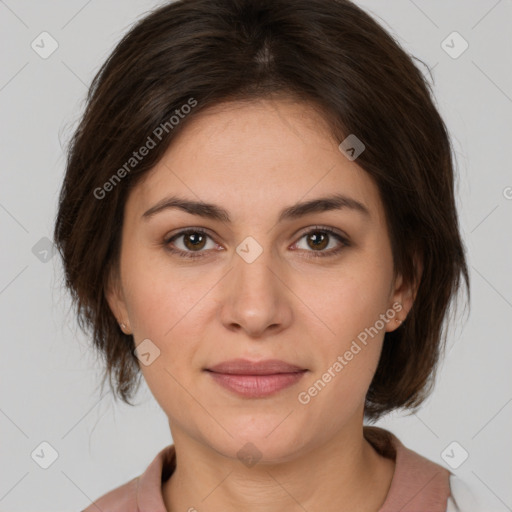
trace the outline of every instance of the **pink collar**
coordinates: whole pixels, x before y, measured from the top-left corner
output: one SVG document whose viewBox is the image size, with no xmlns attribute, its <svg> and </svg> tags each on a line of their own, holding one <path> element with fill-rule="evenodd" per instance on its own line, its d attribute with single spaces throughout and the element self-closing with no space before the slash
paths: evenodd
<svg viewBox="0 0 512 512">
<path fill-rule="evenodd" d="M 445 512 L 447 507 L 447 501 L 450 494 L 450 471 L 404 446 L 394 434 L 382 428 L 365 426 L 363 432 L 365 437 L 382 456 L 395 459 L 395 470 L 389 491 L 385 501 L 378 512 L 392 512 L 413 510 L 419 512 Z"/>
</svg>

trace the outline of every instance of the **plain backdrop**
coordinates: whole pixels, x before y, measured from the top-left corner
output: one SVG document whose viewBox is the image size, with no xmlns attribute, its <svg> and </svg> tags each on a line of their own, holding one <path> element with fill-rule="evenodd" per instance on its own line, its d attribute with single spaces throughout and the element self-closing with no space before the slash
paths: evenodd
<svg viewBox="0 0 512 512">
<path fill-rule="evenodd" d="M 0 221 L 1 225 L 0 308 L 2 335 L 0 365 L 0 512 L 81 510 L 102 494 L 140 474 L 160 449 L 172 442 L 166 418 L 144 384 L 133 408 L 113 401 L 111 394 L 99 396 L 100 364 L 87 339 L 78 329 L 66 291 L 61 287 L 62 271 L 60 259 L 52 253 L 51 240 L 58 196 L 65 167 L 65 145 L 81 113 L 88 84 L 120 38 L 136 20 L 159 4 L 149 0 L 62 0 L 42 1 L 0 0 L 0 38 L 2 50 L 0 71 L 1 147 Z M 451 330 L 447 356 L 440 367 L 434 393 L 416 415 L 391 414 L 377 424 L 394 432 L 404 444 L 459 475 L 479 494 L 489 499 L 494 511 L 512 510 L 512 436 L 511 333 L 512 325 L 512 171 L 512 73 L 510 69 L 512 9 L 511 0 L 433 1 L 419 0 L 357 1 L 391 32 L 407 51 L 431 67 L 437 104 L 453 138 L 457 161 L 457 202 L 471 276 L 472 296 L 470 315 L 464 315 L 462 308 Z M 57 49 L 45 59 L 33 47 L 43 36 L 47 52 L 57 43 Z M 43 452 L 55 461 L 45 470 L 36 455 Z M 430 81 L 426 68 L 417 64 Z M 456 470 L 453 465 L 467 457 Z"/>
</svg>

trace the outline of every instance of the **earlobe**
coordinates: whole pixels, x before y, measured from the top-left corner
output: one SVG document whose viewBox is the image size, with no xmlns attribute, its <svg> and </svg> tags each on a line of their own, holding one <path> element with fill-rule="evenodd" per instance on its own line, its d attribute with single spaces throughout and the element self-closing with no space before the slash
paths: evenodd
<svg viewBox="0 0 512 512">
<path fill-rule="evenodd" d="M 395 319 L 389 323 L 389 331 L 392 331 L 401 326 L 406 320 L 407 316 L 412 308 L 415 300 L 421 279 L 423 269 L 423 265 L 419 258 L 414 256 L 415 274 L 413 281 L 407 282 L 404 281 L 402 274 L 399 274 L 395 280 L 395 286 L 390 307 L 396 306 L 393 308 L 397 311 Z M 400 308 L 396 308 L 398 304 L 400 304 Z"/>
<path fill-rule="evenodd" d="M 123 292 L 120 286 L 119 280 L 112 272 L 109 277 L 105 293 L 106 299 L 112 312 L 120 326 L 121 330 L 126 334 L 130 334 L 130 329 L 126 305 Z"/>
</svg>

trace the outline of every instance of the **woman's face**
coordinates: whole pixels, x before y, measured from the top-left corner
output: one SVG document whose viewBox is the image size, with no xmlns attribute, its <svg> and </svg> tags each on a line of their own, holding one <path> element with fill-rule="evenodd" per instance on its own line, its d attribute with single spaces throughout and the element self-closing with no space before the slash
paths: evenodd
<svg viewBox="0 0 512 512">
<path fill-rule="evenodd" d="M 384 333 L 395 329 L 411 307 L 411 297 L 399 278 L 394 282 L 391 248 L 378 189 L 366 172 L 342 153 L 322 119 L 310 106 L 281 99 L 220 105 L 197 116 L 175 140 L 157 166 L 132 190 L 125 207 L 118 286 L 110 289 L 108 300 L 118 320 L 126 324 L 140 350 L 140 367 L 150 390 L 168 417 L 174 441 L 187 437 L 232 458 L 250 441 L 265 460 L 285 460 L 299 452 L 323 445 L 335 437 L 361 428 L 365 395 L 378 364 Z M 206 369 L 237 357 L 253 361 L 278 359 L 308 371 L 282 377 L 248 377 L 230 378 Z M 171 195 L 185 202 L 216 205 L 190 208 L 169 207 L 144 215 Z M 289 377 L 290 386 L 258 395 L 251 386 L 280 383 Z M 334 206 L 315 201 L 341 194 L 349 200 L 347 206 Z M 238 381 L 238 392 L 221 384 Z M 300 206 L 312 202 L 309 208 Z"/>
</svg>

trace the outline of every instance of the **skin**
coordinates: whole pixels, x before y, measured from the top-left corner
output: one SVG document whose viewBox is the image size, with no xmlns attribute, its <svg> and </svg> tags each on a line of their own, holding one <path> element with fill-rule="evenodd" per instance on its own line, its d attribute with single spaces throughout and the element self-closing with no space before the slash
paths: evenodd
<svg viewBox="0 0 512 512">
<path fill-rule="evenodd" d="M 119 276 L 113 277 L 107 293 L 111 309 L 137 344 L 149 338 L 161 352 L 149 366 L 139 364 L 149 388 L 167 416 L 179 464 L 162 489 L 167 511 L 205 510 L 216 511 L 339 511 L 342 503 L 346 510 L 377 511 L 386 498 L 394 471 L 394 461 L 381 457 L 362 436 L 364 398 L 378 364 L 384 335 L 400 325 L 393 319 L 307 404 L 298 402 L 298 392 L 307 391 L 350 346 L 354 338 L 398 302 L 403 306 L 395 318 L 405 319 L 416 292 L 394 273 L 390 242 L 378 189 L 369 175 L 341 153 L 323 118 L 311 105 L 278 98 L 239 103 L 220 104 L 200 114 L 181 132 L 160 161 L 131 192 L 125 206 Z M 253 360 L 276 358 L 309 369 L 300 382 L 266 398 L 242 398 L 219 386 L 203 368 L 240 356 Z M 362 202 L 371 213 L 368 218 L 350 209 L 314 212 L 297 219 L 276 222 L 280 210 L 296 203 L 325 196 L 340 192 Z M 232 223 L 196 216 L 173 207 L 144 220 L 142 214 L 169 194 L 216 204 L 228 210 Z M 190 227 L 207 229 L 208 235 L 197 250 L 188 236 L 180 236 L 167 246 L 204 255 L 197 259 L 180 258 L 166 249 L 165 241 L 182 229 Z M 350 240 L 348 247 L 331 236 L 319 250 L 308 234 L 317 225 L 338 230 Z M 236 247 L 250 235 L 264 250 L 251 264 L 238 255 Z M 261 452 L 261 459 L 252 468 L 243 464 L 236 453 L 249 441 Z M 319 252 L 340 248 L 337 255 L 313 258 Z"/>
</svg>

